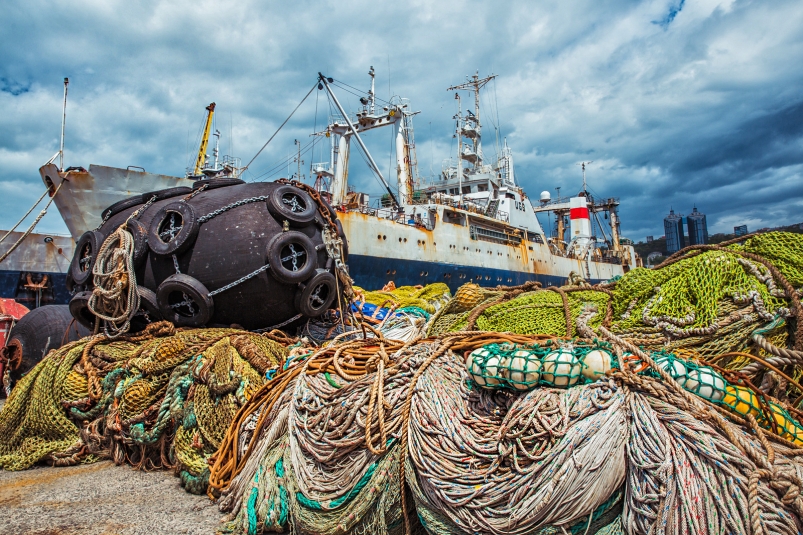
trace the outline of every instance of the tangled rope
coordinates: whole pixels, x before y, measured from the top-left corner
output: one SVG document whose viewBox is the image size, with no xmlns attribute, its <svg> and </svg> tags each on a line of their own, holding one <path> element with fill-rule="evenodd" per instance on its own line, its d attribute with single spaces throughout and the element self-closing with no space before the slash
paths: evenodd
<svg viewBox="0 0 803 535">
<path fill-rule="evenodd" d="M 128 331 L 131 320 L 139 308 L 140 303 L 133 263 L 134 245 L 132 235 L 127 231 L 126 226 L 122 225 L 106 238 L 97 254 L 96 261 L 93 268 L 94 286 L 88 305 L 92 313 L 100 320 L 104 321 L 104 332 L 111 338 L 116 337 Z"/>
</svg>

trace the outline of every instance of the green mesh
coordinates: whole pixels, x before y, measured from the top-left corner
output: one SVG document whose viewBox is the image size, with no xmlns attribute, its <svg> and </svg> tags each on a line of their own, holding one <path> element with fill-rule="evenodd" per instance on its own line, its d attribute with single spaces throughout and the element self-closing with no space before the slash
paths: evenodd
<svg viewBox="0 0 803 535">
<path fill-rule="evenodd" d="M 490 344 L 477 349 L 466 355 L 465 366 L 474 383 L 484 388 L 492 389 L 507 388 L 517 390 L 528 390 L 540 385 L 555 387 L 566 387 L 593 382 L 604 376 L 607 371 L 618 366 L 615 356 L 609 344 L 597 340 L 590 344 L 582 341 L 560 342 L 547 341 L 543 344 L 522 345 L 504 344 Z M 605 366 L 598 366 L 601 361 Z M 585 363 L 587 359 L 594 362 Z"/>
</svg>

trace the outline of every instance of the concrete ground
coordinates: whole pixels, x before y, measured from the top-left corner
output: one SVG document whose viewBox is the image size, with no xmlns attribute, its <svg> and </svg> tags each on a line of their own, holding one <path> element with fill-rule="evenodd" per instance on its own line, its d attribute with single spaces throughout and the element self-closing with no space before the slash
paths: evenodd
<svg viewBox="0 0 803 535">
<path fill-rule="evenodd" d="M 169 471 L 149 472 L 136 471 L 127 466 L 115 466 L 110 460 L 92 464 L 60 468 L 40 467 L 18 472 L 0 471 L 0 532 L 18 535 L 125 535 L 177 534 L 213 535 L 222 515 L 207 497 L 190 495 L 180 487 L 179 480 Z"/>
</svg>

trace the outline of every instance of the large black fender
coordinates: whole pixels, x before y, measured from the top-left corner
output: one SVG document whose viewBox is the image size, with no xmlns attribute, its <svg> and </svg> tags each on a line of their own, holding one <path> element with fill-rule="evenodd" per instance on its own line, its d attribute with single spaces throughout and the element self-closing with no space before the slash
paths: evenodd
<svg viewBox="0 0 803 535">
<path fill-rule="evenodd" d="M 88 329 L 74 321 L 69 309 L 68 305 L 46 305 L 30 311 L 18 321 L 10 331 L 7 346 L 4 350 L 12 362 L 18 363 L 16 367 L 10 371 L 12 379 L 16 380 L 29 371 L 51 350 L 56 349 L 67 343 L 78 340 L 90 334 Z"/>
</svg>

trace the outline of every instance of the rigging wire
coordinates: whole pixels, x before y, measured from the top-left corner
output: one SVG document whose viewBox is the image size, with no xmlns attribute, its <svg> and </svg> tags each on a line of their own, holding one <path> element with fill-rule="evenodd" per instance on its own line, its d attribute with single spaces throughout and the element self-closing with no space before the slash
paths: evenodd
<svg viewBox="0 0 803 535">
<path fill-rule="evenodd" d="M 273 176 L 283 169 L 285 165 L 286 165 L 296 157 L 297 153 L 293 151 L 293 153 L 275 164 L 267 170 L 263 171 L 252 180 L 255 181 L 260 181 L 265 178 L 269 178 Z M 301 154 L 304 155 L 312 149 L 313 149 L 315 144 L 320 140 L 316 137 L 303 146 L 301 150 Z"/>
<path fill-rule="evenodd" d="M 305 96 L 301 101 L 294 109 L 290 114 L 274 133 L 256 154 L 241 170 L 241 174 L 246 171 L 253 162 L 261 153 L 274 138 L 278 133 L 286 124 L 298 109 L 309 96 L 315 89 L 319 83 L 316 82 Z"/>
</svg>

